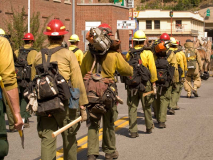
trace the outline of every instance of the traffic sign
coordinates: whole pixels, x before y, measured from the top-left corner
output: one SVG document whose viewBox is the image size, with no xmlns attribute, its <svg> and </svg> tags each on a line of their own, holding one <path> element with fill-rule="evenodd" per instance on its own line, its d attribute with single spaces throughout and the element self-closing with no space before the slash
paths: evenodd
<svg viewBox="0 0 213 160">
<path fill-rule="evenodd" d="M 117 20 L 117 29 L 130 30 L 134 30 L 136 25 L 135 24 L 135 20 Z"/>
<path fill-rule="evenodd" d="M 211 16 L 210 15 L 210 9 L 207 9 L 206 14 L 207 17 Z"/>
</svg>

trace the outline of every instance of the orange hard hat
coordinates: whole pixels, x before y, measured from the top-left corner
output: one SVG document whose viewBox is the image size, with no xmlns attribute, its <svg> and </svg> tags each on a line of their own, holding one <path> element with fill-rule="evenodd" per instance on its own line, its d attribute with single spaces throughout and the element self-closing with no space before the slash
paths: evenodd
<svg viewBox="0 0 213 160">
<path fill-rule="evenodd" d="M 166 51 L 167 49 L 164 42 L 162 42 L 158 44 L 155 46 L 155 52 L 157 53 Z"/>
<path fill-rule="evenodd" d="M 66 29 L 66 28 L 63 23 L 59 20 L 58 19 L 54 19 L 52 20 L 48 23 L 48 24 L 46 28 L 46 31 L 42 33 L 46 34 L 44 35 L 53 36 L 58 36 L 67 34 L 68 32 Z"/>
<path fill-rule="evenodd" d="M 26 33 L 23 38 L 22 40 L 30 40 L 34 41 L 34 37 L 32 33 Z"/>
<path fill-rule="evenodd" d="M 170 36 L 166 33 L 164 33 L 160 36 L 160 40 L 169 41 L 170 40 Z"/>
<path fill-rule="evenodd" d="M 102 24 L 97 27 L 99 28 L 103 28 L 103 29 L 108 31 L 110 33 L 107 35 L 112 35 L 112 30 L 111 26 L 105 23 Z"/>
</svg>

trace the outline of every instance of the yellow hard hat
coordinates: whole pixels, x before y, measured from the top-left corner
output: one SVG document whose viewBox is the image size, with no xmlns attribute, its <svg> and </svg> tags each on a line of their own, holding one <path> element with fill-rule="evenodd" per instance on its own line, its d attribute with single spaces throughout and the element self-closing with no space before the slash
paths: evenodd
<svg viewBox="0 0 213 160">
<path fill-rule="evenodd" d="M 133 40 L 136 41 L 145 41 L 147 37 L 146 37 L 145 33 L 141 30 L 139 30 L 135 32 L 134 35 Z"/>
<path fill-rule="evenodd" d="M 0 28 L 0 35 L 5 35 L 5 31 L 4 30 Z"/>
<path fill-rule="evenodd" d="M 67 41 L 74 42 L 80 41 L 79 37 L 77 36 L 79 35 L 74 34 L 72 35 L 71 35 L 70 39 Z"/>
<path fill-rule="evenodd" d="M 174 37 L 170 37 L 171 45 L 178 45 L 177 42 L 177 41 Z"/>
</svg>

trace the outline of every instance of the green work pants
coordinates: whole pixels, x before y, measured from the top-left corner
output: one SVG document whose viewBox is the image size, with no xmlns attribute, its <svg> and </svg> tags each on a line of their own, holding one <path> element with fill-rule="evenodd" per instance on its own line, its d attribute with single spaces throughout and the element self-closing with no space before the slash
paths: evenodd
<svg viewBox="0 0 213 160">
<path fill-rule="evenodd" d="M 12 130 L 14 129 L 14 118 L 12 114 L 11 110 L 7 102 L 5 97 L 3 95 L 3 105 L 5 109 L 6 107 L 6 112 L 9 124 L 9 129 Z"/>
<path fill-rule="evenodd" d="M 143 93 L 144 93 L 148 92 L 152 90 L 152 87 L 150 82 L 147 82 L 146 87 L 146 88 L 145 92 L 137 91 L 136 95 L 135 93 L 134 95 L 134 91 L 132 95 L 131 90 L 127 90 L 127 103 L 128 107 L 129 121 L 129 131 L 132 132 L 138 132 L 137 121 L 137 108 L 140 100 L 141 100 L 142 106 L 144 113 L 145 119 L 146 129 L 151 129 L 153 126 L 152 113 L 151 109 L 151 105 L 154 100 L 154 96 L 151 94 L 144 97 L 143 98 Z"/>
<path fill-rule="evenodd" d="M 183 86 L 183 83 L 180 84 L 180 89 L 178 97 L 178 100 L 176 101 L 179 101 L 181 94 Z"/>
<path fill-rule="evenodd" d="M 3 104 L 1 99 L 0 102 L 0 160 L 3 160 L 5 156 L 7 156 L 9 148 L 8 142 L 7 139 L 6 125 L 5 120 L 3 109 Z"/>
<path fill-rule="evenodd" d="M 53 132 L 66 125 L 80 116 L 76 109 L 69 109 L 68 104 L 67 102 L 65 105 L 64 103 L 65 109 L 65 110 L 66 111 L 53 114 L 52 115 L 51 117 L 42 116 L 38 116 L 37 121 L 37 126 L 38 134 L 41 139 L 41 159 L 44 160 L 56 160 L 56 138 L 52 138 L 52 132 Z M 80 123 L 77 123 L 62 133 L 63 143 L 64 160 L 77 160 L 77 143 L 76 136 L 78 129 L 79 131 Z"/>
<path fill-rule="evenodd" d="M 104 114 L 103 115 L 103 133 L 102 148 L 103 152 L 111 154 L 112 153 L 116 150 L 116 146 L 115 131 L 114 123 L 117 118 L 118 114 L 116 105 L 115 105 Z M 88 129 L 88 155 L 99 155 L 99 136 L 100 120 L 90 117 L 91 124 L 89 128 Z"/>
<path fill-rule="evenodd" d="M 154 100 L 153 105 L 154 110 L 156 118 L 158 122 L 166 122 L 167 110 L 168 106 L 170 102 L 171 96 L 172 86 L 167 87 L 169 88 L 163 87 L 161 93 L 161 96 L 160 93 L 161 88 L 159 86 L 157 94 L 157 99 Z"/>
<path fill-rule="evenodd" d="M 180 97 L 181 87 L 182 83 L 180 82 L 173 84 L 172 88 L 171 97 L 169 108 L 173 109 L 177 108 L 177 103 Z"/>
<path fill-rule="evenodd" d="M 19 97 L 20 109 L 21 117 L 25 119 L 25 123 L 29 118 L 30 117 L 31 117 L 30 113 L 26 111 L 27 102 L 25 100 L 23 95 L 24 91 L 25 88 L 19 87 Z"/>
</svg>

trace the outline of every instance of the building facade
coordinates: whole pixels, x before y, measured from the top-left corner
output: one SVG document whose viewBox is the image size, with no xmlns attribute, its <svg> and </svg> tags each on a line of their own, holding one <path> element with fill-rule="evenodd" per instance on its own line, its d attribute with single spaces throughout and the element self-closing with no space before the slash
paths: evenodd
<svg viewBox="0 0 213 160">
<path fill-rule="evenodd" d="M 86 47 L 85 32 L 91 27 L 96 27 L 102 23 L 108 23 L 112 28 L 114 35 L 116 35 L 117 20 L 127 20 L 129 16 L 129 8 L 115 5 L 111 3 L 98 3 L 98 0 L 76 0 L 75 9 L 75 32 L 80 38 L 79 48 L 84 51 Z M 30 0 L 31 10 L 31 17 L 33 13 L 40 12 L 40 17 L 41 23 L 44 23 L 47 17 L 51 16 L 51 19 L 56 18 L 61 20 L 65 25 L 67 30 L 69 30 L 69 33 L 65 35 L 65 40 L 68 44 L 68 40 L 72 33 L 72 5 L 71 0 Z M 13 14 L 11 7 L 15 11 L 20 11 L 24 7 L 27 14 L 28 0 L 1 0 L 0 11 L 0 16 L 2 20 L 0 22 L 0 27 L 7 31 L 7 29 L 5 25 L 4 20 L 9 20 Z M 121 49 L 126 52 L 129 48 L 129 31 L 119 31 L 120 39 L 122 42 Z M 26 13 L 26 17 L 28 16 Z"/>
<path fill-rule="evenodd" d="M 199 14 L 186 11 L 173 11 L 173 15 L 172 19 L 171 19 L 169 10 L 146 10 L 142 11 L 139 11 L 137 15 L 137 20 L 139 24 L 139 29 L 143 30 L 149 39 L 156 39 L 163 33 L 167 33 L 171 35 L 181 41 L 181 43 L 184 43 L 186 39 L 191 39 L 193 40 L 201 36 L 203 37 L 204 33 L 204 22 L 203 17 Z"/>
<path fill-rule="evenodd" d="M 205 24 L 205 32 L 207 32 L 207 36 L 212 38 L 210 39 L 213 39 L 212 36 L 213 38 L 213 7 L 209 7 L 207 8 L 202 9 L 198 12 L 204 17 L 206 18 L 204 18 Z M 206 14 L 208 8 L 210 11 L 210 16 L 207 17 Z"/>
</svg>

